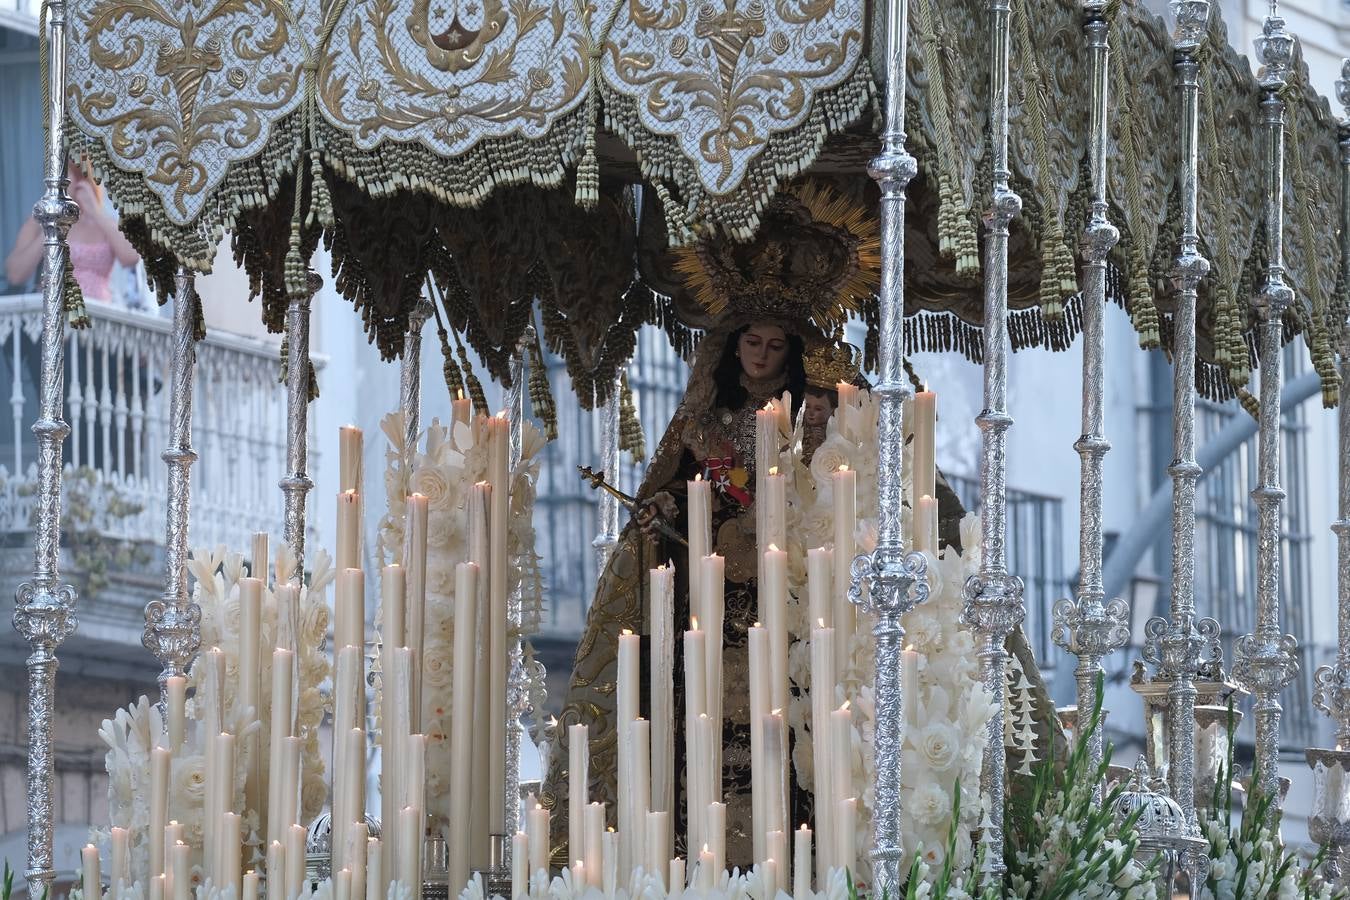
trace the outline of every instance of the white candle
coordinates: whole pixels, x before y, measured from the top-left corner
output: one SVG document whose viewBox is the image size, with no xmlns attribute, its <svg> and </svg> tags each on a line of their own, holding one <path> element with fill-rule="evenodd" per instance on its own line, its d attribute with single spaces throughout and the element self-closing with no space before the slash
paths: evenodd
<svg viewBox="0 0 1350 900">
<path fill-rule="evenodd" d="M 81 851 L 82 865 L 82 888 L 84 900 L 98 900 L 102 897 L 100 864 L 97 846 L 88 843 Z"/>
<path fill-rule="evenodd" d="M 852 441 L 852 432 L 850 422 L 850 411 L 857 401 L 858 389 L 855 385 L 847 382 L 837 382 L 836 387 L 838 405 L 836 414 L 837 418 L 837 427 L 841 435 Z"/>
<path fill-rule="evenodd" d="M 769 832 L 766 838 L 770 854 L 770 858 L 774 865 L 774 891 L 765 895 L 770 896 L 776 895 L 777 890 L 784 888 L 790 883 L 790 874 L 788 840 L 788 834 L 786 830 L 774 830 Z"/>
<path fill-rule="evenodd" d="M 812 832 L 804 823 L 794 834 L 793 881 L 793 892 L 794 900 L 811 900 L 812 841 Z"/>
<path fill-rule="evenodd" d="M 936 555 L 938 548 L 938 503 L 931 495 L 924 495 L 919 498 L 914 517 L 914 534 L 913 543 L 916 550 L 924 551 Z"/>
<path fill-rule="evenodd" d="M 292 824 L 286 830 L 285 875 L 286 895 L 289 900 L 295 900 L 300 894 L 303 886 L 306 860 L 305 856 L 307 829 L 300 824 Z"/>
<path fill-rule="evenodd" d="M 404 649 L 405 619 L 405 579 L 402 567 L 395 563 L 382 568 L 382 669 L 385 682 L 382 695 L 381 766 L 381 820 L 396 823 L 385 835 L 383 865 L 392 881 L 400 877 L 398 866 L 399 838 L 397 823 L 403 795 L 400 785 L 402 740 L 409 732 L 408 708 L 410 671 L 402 667 L 411 664 L 410 655 L 400 661 L 400 651 Z"/>
<path fill-rule="evenodd" d="M 295 652 L 298 648 L 297 637 L 299 626 L 299 592 L 296 586 L 290 583 L 276 586 L 274 593 L 276 608 L 276 634 L 275 647 Z"/>
<path fill-rule="evenodd" d="M 370 837 L 367 842 L 366 863 L 366 894 L 367 900 L 384 900 L 387 896 L 387 887 L 388 883 L 383 874 L 382 859 L 382 843 L 380 837 Z"/>
<path fill-rule="evenodd" d="M 572 870 L 573 890 L 581 891 L 585 889 L 587 883 L 585 869 L 583 860 L 578 859 L 573 863 Z"/>
<path fill-rule="evenodd" d="M 779 472 L 777 465 L 771 465 L 764 480 L 765 518 L 765 532 L 760 541 L 761 547 L 770 544 L 780 547 L 786 546 L 786 477 Z"/>
<path fill-rule="evenodd" d="M 384 900 L 389 892 L 389 883 L 386 879 L 381 860 L 383 853 L 379 844 L 379 838 L 371 838 L 366 840 L 366 894 L 367 900 Z"/>
<path fill-rule="evenodd" d="M 706 809 L 707 819 L 705 833 L 707 839 L 705 846 L 711 851 L 713 864 L 713 873 L 714 881 L 720 879 L 722 872 L 727 868 L 726 851 L 726 804 L 721 802 L 710 802 Z"/>
<path fill-rule="evenodd" d="M 414 493 L 406 499 L 406 515 L 407 531 L 404 544 L 406 580 L 406 610 L 405 641 L 413 651 L 414 665 L 412 676 L 412 710 L 411 729 L 416 732 L 422 732 L 422 677 L 425 625 L 428 501 L 425 496 Z"/>
<path fill-rule="evenodd" d="M 787 829 L 781 827 L 786 820 L 787 770 L 787 749 L 783 718 L 780 710 L 775 709 L 763 718 L 762 725 L 764 730 L 763 745 L 765 761 L 765 825 L 768 833 L 785 833 Z M 768 857 L 783 861 L 783 854 L 775 855 L 774 848 L 766 843 Z"/>
<path fill-rule="evenodd" d="M 418 860 L 422 834 L 422 813 L 417 807 L 405 806 L 399 810 L 397 849 L 398 856 L 396 870 L 397 879 L 415 895 L 421 882 L 421 871 Z"/>
<path fill-rule="evenodd" d="M 120 895 L 119 882 L 124 886 L 129 886 L 131 882 L 130 873 L 130 831 L 126 828 L 113 825 L 110 829 L 111 865 L 110 880 L 115 893 Z"/>
<path fill-rule="evenodd" d="M 158 747 L 151 749 L 151 786 L 148 835 L 150 870 L 150 877 L 164 874 L 166 870 L 165 863 L 165 847 L 163 836 L 168 820 L 168 796 L 171 754 L 167 748 Z"/>
<path fill-rule="evenodd" d="M 603 868 L 602 889 L 607 900 L 611 900 L 615 895 L 617 886 L 618 836 L 612 829 L 604 833 L 602 837 L 602 864 Z"/>
<path fill-rule="evenodd" d="M 245 730 L 262 718 L 261 697 L 262 673 L 261 664 L 261 625 L 264 582 L 256 578 L 240 579 L 240 630 L 238 660 L 240 688 L 240 706 L 247 718 L 238 725 Z M 245 809 L 256 810 L 261 807 L 261 771 L 262 759 L 259 730 L 246 732 L 242 752 L 245 762 Z"/>
<path fill-rule="evenodd" d="M 815 798 L 816 829 L 823 835 L 833 834 L 832 815 L 834 811 L 833 777 L 834 765 L 831 756 L 831 718 L 837 676 L 834 655 L 833 628 L 817 627 L 812 630 L 811 645 L 811 689 L 812 733 L 814 738 L 812 743 Z M 823 887 L 831 864 L 831 855 L 823 844 L 818 850 L 817 883 Z"/>
<path fill-rule="evenodd" d="M 241 816 L 233 812 L 224 812 L 221 818 L 219 861 L 219 883 L 222 888 L 232 888 L 237 898 L 241 889 Z"/>
<path fill-rule="evenodd" d="M 364 702 L 362 651 L 355 645 L 339 645 L 335 655 L 334 688 L 334 715 L 332 724 L 333 764 L 332 790 L 331 843 L 335 869 L 342 867 L 346 844 L 345 835 L 347 829 L 356 817 L 353 801 L 353 779 L 349 776 L 354 765 L 360 770 L 365 765 L 364 748 L 356 760 L 349 757 L 350 742 L 348 732 L 364 718 L 364 703 L 358 703 L 358 695 Z"/>
<path fill-rule="evenodd" d="M 849 589 L 851 581 L 851 567 L 856 551 L 854 536 L 856 524 L 856 472 L 842 465 L 832 476 L 832 488 L 834 520 L 833 571 L 834 580 L 833 601 L 833 618 L 828 622 L 835 630 L 835 656 L 837 663 L 844 666 L 849 658 L 850 646 L 856 627 L 856 611 L 849 599 Z"/>
<path fill-rule="evenodd" d="M 512 867 L 511 900 L 518 900 L 528 894 L 529 886 L 529 863 L 528 838 L 525 832 L 518 831 L 513 835 L 512 852 Z"/>
<path fill-rule="evenodd" d="M 475 820 L 472 813 L 473 791 L 473 742 L 475 677 L 475 620 L 477 605 L 479 568 L 474 562 L 464 562 L 456 566 L 454 626 L 454 653 L 452 679 L 450 781 L 451 820 L 470 828 Z M 448 841 L 450 884 L 462 889 L 470 875 L 470 839 L 460 827 L 456 840 Z"/>
<path fill-rule="evenodd" d="M 779 888 L 779 875 L 777 861 L 771 858 L 760 864 L 761 877 L 764 884 L 764 895 L 767 900 L 773 900 L 777 895 Z"/>
<path fill-rule="evenodd" d="M 382 641 L 386 647 L 398 648 L 408 646 L 406 634 L 407 625 L 406 612 L 406 573 L 402 566 L 396 563 L 385 566 L 381 571 L 381 587 Z"/>
<path fill-rule="evenodd" d="M 172 897 L 176 900 L 189 900 L 191 887 L 190 850 L 188 845 L 178 840 L 173 847 L 171 853 L 171 863 Z"/>
<path fill-rule="evenodd" d="M 364 647 L 365 641 L 364 593 L 365 585 L 364 570 L 357 568 L 351 568 L 339 571 L 335 588 L 334 645 L 339 649 L 346 646 Z"/>
<path fill-rule="evenodd" d="M 722 796 L 722 744 L 720 730 L 723 719 L 723 631 L 725 596 L 725 559 L 718 555 L 711 555 L 700 559 L 702 588 L 707 620 L 701 620 L 706 636 L 706 673 L 705 686 L 707 697 L 704 709 L 712 720 L 719 738 L 713 742 L 710 764 L 711 800 Z"/>
<path fill-rule="evenodd" d="M 629 852 L 630 865 L 626 872 L 641 866 L 646 858 L 646 817 L 649 810 L 650 785 L 650 722 L 642 718 L 637 718 L 628 725 L 632 758 L 630 769 L 631 783 L 631 800 Z"/>
<path fill-rule="evenodd" d="M 696 777 L 696 766 L 693 761 L 698 759 L 697 723 L 704 714 L 706 691 L 704 680 L 706 675 L 705 650 L 705 637 L 695 620 L 692 628 L 686 631 L 684 637 L 685 690 L 684 695 L 685 706 L 686 772 L 689 787 L 686 799 L 687 847 L 699 847 L 702 843 L 699 829 L 702 808 L 695 797 Z"/>
<path fill-rule="evenodd" d="M 582 845 L 584 850 L 584 859 L 590 871 L 601 872 L 603 868 L 603 843 L 605 831 L 605 804 L 600 802 L 592 802 L 585 807 L 583 825 L 584 837 Z"/>
<path fill-rule="evenodd" d="M 166 886 L 167 879 L 164 873 L 151 878 L 149 896 L 150 900 L 166 900 L 167 893 Z"/>
<path fill-rule="evenodd" d="M 282 756 L 283 776 L 281 806 L 283 839 L 286 828 L 299 825 L 299 808 L 302 738 L 293 736 L 283 739 Z"/>
<path fill-rule="evenodd" d="M 350 869 L 344 868 L 333 874 L 333 894 L 334 900 L 350 900 L 351 893 L 352 873 Z"/>
<path fill-rule="evenodd" d="M 751 758 L 752 822 L 753 863 L 760 863 L 767 858 L 763 835 L 768 828 L 765 817 L 766 773 L 762 723 L 770 708 L 769 663 L 770 654 L 766 629 L 757 624 L 748 629 L 748 670 L 750 685 Z"/>
<path fill-rule="evenodd" d="M 702 591 L 702 581 L 697 576 L 702 559 L 711 552 L 711 484 L 703 479 L 701 474 L 687 483 L 688 501 L 688 561 L 690 608 L 691 615 L 702 620 L 707 617 Z"/>
<path fill-rule="evenodd" d="M 285 851 L 284 844 L 279 841 L 271 841 L 268 846 L 266 858 L 267 885 L 267 900 L 286 900 L 285 889 Z"/>
<path fill-rule="evenodd" d="M 760 595 L 761 607 L 765 625 L 768 629 L 770 645 L 770 701 L 774 709 L 787 709 L 789 700 L 788 674 L 787 579 L 787 553 L 771 545 L 764 555 L 764 580 L 761 584 Z"/>
<path fill-rule="evenodd" d="M 926 389 L 916 394 L 913 403 L 914 424 L 913 428 L 914 440 L 912 458 L 914 467 L 913 484 L 913 497 L 935 496 L 936 469 L 935 462 L 936 394 Z"/>
<path fill-rule="evenodd" d="M 353 425 L 346 425 L 339 428 L 339 465 L 340 489 L 344 491 L 358 491 L 362 490 L 363 434 L 361 429 Z"/>
<path fill-rule="evenodd" d="M 488 757 L 490 749 L 490 729 L 488 724 L 490 687 L 487 672 L 490 665 L 489 630 L 489 549 L 488 520 L 492 489 L 486 481 L 474 484 L 469 511 L 469 559 L 480 567 L 474 624 L 475 632 L 475 662 L 472 769 L 473 773 L 473 817 L 470 838 L 470 859 L 487 859 L 490 851 L 489 840 L 490 818 L 489 814 Z M 479 422 L 486 428 L 486 417 Z"/>
<path fill-rule="evenodd" d="M 243 875 L 241 894 L 241 900 L 258 900 L 259 896 L 259 877 L 257 871 L 250 870 Z"/>
<path fill-rule="evenodd" d="M 836 826 L 837 846 L 835 857 L 839 866 L 850 872 L 856 872 L 856 833 L 857 801 L 853 797 L 839 801 L 836 817 Z"/>
<path fill-rule="evenodd" d="M 856 796 L 856 788 L 852 782 L 853 762 L 853 727 L 849 705 L 846 701 L 841 707 L 830 714 L 829 738 L 831 745 L 830 754 L 833 774 L 831 796 L 835 805 L 835 814 L 844 798 Z M 839 867 L 845 864 L 843 859 L 835 855 L 837 846 L 832 849 L 830 863 L 832 867 Z M 834 820 L 831 834 L 836 833 L 843 827 L 843 823 Z M 823 834 L 822 843 L 827 839 Z"/>
<path fill-rule="evenodd" d="M 618 638 L 616 687 L 617 775 L 617 819 L 619 838 L 619 869 L 627 873 L 641 859 L 634 855 L 634 837 L 638 831 L 640 822 L 634 777 L 636 759 L 630 725 L 638 716 L 640 689 L 640 638 L 625 628 Z"/>
<path fill-rule="evenodd" d="M 652 780 L 651 809 L 670 812 L 672 808 L 674 777 L 674 735 L 673 666 L 675 655 L 675 641 L 673 612 L 674 582 L 674 569 L 663 565 L 650 571 L 651 622 L 650 679 L 650 703 L 652 726 L 651 776 Z M 666 850 L 661 858 L 663 869 L 670 852 Z"/>
<path fill-rule="evenodd" d="M 368 828 L 364 821 L 353 823 L 347 834 L 348 847 L 346 858 L 349 864 L 351 873 L 350 900 L 362 900 L 366 895 Z"/>
<path fill-rule="evenodd" d="M 834 586 L 832 569 L 833 555 L 832 550 L 825 548 L 814 548 L 809 550 L 807 555 L 808 611 L 809 622 L 813 625 L 819 624 L 826 627 L 830 626 L 833 620 L 833 612 L 830 596 Z"/>
<path fill-rule="evenodd" d="M 177 844 L 184 841 L 185 835 L 185 826 L 175 820 L 171 820 L 164 829 L 163 838 L 163 855 L 166 867 L 166 873 L 171 883 L 172 877 L 172 866 L 171 855 L 173 847 Z"/>
<path fill-rule="evenodd" d="M 510 424 L 504 413 L 489 419 L 489 443 L 488 480 L 493 486 L 489 524 L 489 631 L 488 712 L 489 746 L 487 782 L 489 790 L 488 811 L 490 834 L 504 832 L 505 811 L 504 788 L 505 781 L 507 646 L 507 606 L 509 549 L 507 544 L 510 488 L 509 483 L 508 452 Z"/>
<path fill-rule="evenodd" d="M 233 734 L 222 732 L 215 738 L 216 750 L 217 780 L 214 787 L 215 797 L 213 806 L 216 816 L 215 826 L 216 838 L 214 845 L 207 844 L 215 850 L 215 864 L 214 879 L 219 885 L 224 883 L 223 867 L 227 844 L 230 839 L 227 834 L 220 834 L 219 830 L 223 823 L 225 814 L 233 810 L 234 802 L 236 747 L 236 740 Z M 238 843 L 237 824 L 233 843 Z"/>
<path fill-rule="evenodd" d="M 713 890 L 716 884 L 715 863 L 712 853 L 705 844 L 698 857 L 698 881 L 700 889 L 706 892 Z"/>
<path fill-rule="evenodd" d="M 204 690 L 200 692 L 197 700 L 203 704 L 205 728 L 208 735 L 216 734 L 224 729 L 226 718 L 225 700 L 226 686 L 226 660 L 224 652 L 218 647 L 213 647 L 204 654 L 200 661 L 203 666 L 202 679 Z"/>
<path fill-rule="evenodd" d="M 644 865 L 646 872 L 662 880 L 667 879 L 666 863 L 669 859 L 670 834 L 669 829 L 669 813 L 665 811 L 649 811 L 646 817 L 646 858 Z"/>
<path fill-rule="evenodd" d="M 547 871 L 549 867 L 549 855 L 550 851 L 549 840 L 550 814 L 548 810 L 536 805 L 527 811 L 527 828 L 529 863 L 531 877 L 541 869 Z"/>
<path fill-rule="evenodd" d="M 176 754 L 182 746 L 185 735 L 185 710 L 187 679 L 182 676 L 171 676 L 166 679 L 165 692 L 167 711 L 167 728 L 168 746 Z"/>
<path fill-rule="evenodd" d="M 459 389 L 458 396 L 452 402 L 452 424 L 462 423 L 469 424 L 472 417 L 472 400 L 463 396 L 463 391 Z"/>
<path fill-rule="evenodd" d="M 333 844 L 334 848 L 342 851 L 338 858 L 342 866 L 353 870 L 354 879 L 360 869 L 362 875 L 364 867 L 357 861 L 356 856 L 364 853 L 366 832 L 365 820 L 365 792 L 367 744 L 367 735 L 364 729 L 358 727 L 346 731 L 345 768 L 338 775 L 342 778 L 343 788 L 346 800 L 342 807 L 348 822 L 342 830 L 343 837 L 341 845 Z M 352 885 L 354 897 L 364 889 L 364 880 L 354 880 Z M 360 832 L 360 842 L 353 842 L 352 833 L 357 828 Z"/>
<path fill-rule="evenodd" d="M 336 527 L 337 531 L 335 565 L 339 572 L 360 567 L 360 544 L 362 505 L 360 493 L 355 490 L 347 490 L 338 494 L 337 501 Z"/>
<path fill-rule="evenodd" d="M 682 857 L 676 857 L 671 859 L 669 866 L 669 872 L 668 891 L 671 893 L 678 893 L 683 891 L 686 885 L 685 862 Z"/>
<path fill-rule="evenodd" d="M 285 781 L 283 770 L 284 742 L 291 732 L 292 678 L 293 651 L 278 649 L 272 653 L 272 683 L 270 729 L 269 774 L 269 800 L 266 812 L 267 820 L 267 842 L 269 846 L 274 841 L 281 841 L 284 837 L 283 829 L 286 825 L 281 814 Z M 269 872 L 268 881 L 270 894 L 273 878 Z"/>
</svg>

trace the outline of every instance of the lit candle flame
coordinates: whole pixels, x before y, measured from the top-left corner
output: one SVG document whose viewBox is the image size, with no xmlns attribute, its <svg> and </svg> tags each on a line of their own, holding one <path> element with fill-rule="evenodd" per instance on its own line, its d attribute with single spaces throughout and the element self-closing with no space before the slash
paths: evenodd
<svg viewBox="0 0 1350 900">
<path fill-rule="evenodd" d="M 845 472 L 849 471 L 849 466 L 845 463 L 841 463 L 837 471 L 840 472 Z"/>
<path fill-rule="evenodd" d="M 841 705 L 840 710 L 845 711 L 850 708 L 850 700 L 845 700 L 843 704 Z"/>
<path fill-rule="evenodd" d="M 776 466 L 771 466 L 768 471 L 769 476 L 777 476 L 779 473 L 779 468 Z"/>
<path fill-rule="evenodd" d="M 766 552 L 781 552 L 775 543 L 769 543 L 768 547 Z"/>
<path fill-rule="evenodd" d="M 695 631 L 699 630 L 698 625 L 698 621 L 696 616 L 691 616 L 691 630 Z"/>
</svg>

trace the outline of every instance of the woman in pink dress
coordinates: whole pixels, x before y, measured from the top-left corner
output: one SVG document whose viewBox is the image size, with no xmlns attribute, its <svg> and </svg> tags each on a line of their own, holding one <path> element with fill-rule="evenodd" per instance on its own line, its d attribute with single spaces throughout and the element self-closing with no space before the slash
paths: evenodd
<svg viewBox="0 0 1350 900">
<path fill-rule="evenodd" d="M 80 206 L 80 216 L 69 232 L 70 263 L 85 300 L 107 303 L 113 302 L 110 279 L 114 261 L 130 268 L 140 261 L 137 253 L 118 229 L 115 221 L 104 209 L 102 190 L 76 166 L 72 165 L 69 170 L 70 183 L 69 194 Z M 43 257 L 43 234 L 37 221 L 30 219 L 25 222 L 5 263 L 5 276 L 11 288 L 24 285 L 33 277 Z"/>
</svg>

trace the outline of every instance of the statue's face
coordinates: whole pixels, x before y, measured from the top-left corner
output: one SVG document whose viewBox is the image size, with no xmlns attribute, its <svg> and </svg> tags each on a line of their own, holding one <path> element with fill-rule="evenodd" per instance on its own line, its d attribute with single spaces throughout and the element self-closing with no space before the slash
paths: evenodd
<svg viewBox="0 0 1350 900">
<path fill-rule="evenodd" d="M 785 369 L 788 350 L 788 340 L 785 332 L 780 326 L 764 323 L 751 325 L 739 338 L 737 352 L 744 373 L 753 378 L 759 379 L 781 375 Z"/>
<path fill-rule="evenodd" d="M 802 407 L 804 423 L 810 427 L 825 427 L 834 411 L 834 406 L 829 397 L 822 394 L 807 393 L 803 399 Z"/>
</svg>

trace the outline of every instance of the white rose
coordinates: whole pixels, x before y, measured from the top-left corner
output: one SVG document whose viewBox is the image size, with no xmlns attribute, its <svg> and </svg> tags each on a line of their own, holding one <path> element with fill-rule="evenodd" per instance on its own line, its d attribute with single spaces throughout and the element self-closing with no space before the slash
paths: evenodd
<svg viewBox="0 0 1350 900">
<path fill-rule="evenodd" d="M 447 511 L 452 504 L 450 482 L 444 469 L 437 465 L 427 465 L 417 468 L 412 477 L 410 486 L 412 491 L 427 496 L 429 510 Z"/>
<path fill-rule="evenodd" d="M 934 721 L 924 726 L 914 735 L 913 742 L 925 765 L 934 772 L 943 773 L 949 771 L 959 761 L 961 753 L 960 737 L 956 728 L 950 723 L 943 721 Z"/>
<path fill-rule="evenodd" d="M 451 654 L 449 646 L 432 639 L 424 645 L 422 671 L 423 682 L 427 687 L 436 690 L 442 690 L 448 688 L 451 683 L 452 669 Z"/>
<path fill-rule="evenodd" d="M 189 807 L 199 806 L 204 803 L 206 788 L 206 776 L 203 756 L 195 755 L 173 760 L 172 767 L 173 794 Z"/>
</svg>

